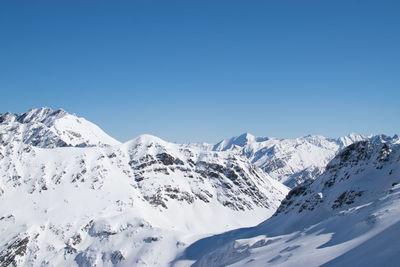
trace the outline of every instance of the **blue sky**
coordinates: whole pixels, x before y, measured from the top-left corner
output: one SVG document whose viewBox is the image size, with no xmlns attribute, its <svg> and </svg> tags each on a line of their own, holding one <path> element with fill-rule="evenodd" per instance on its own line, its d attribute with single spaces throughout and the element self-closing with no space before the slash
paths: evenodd
<svg viewBox="0 0 400 267">
<path fill-rule="evenodd" d="M 47 106 L 64 109 L 94 122 L 115 138 L 125 141 L 144 133 L 153 134 L 170 141 L 182 142 L 197 141 L 213 142 L 246 132 L 261 136 L 292 137 L 314 134 L 337 137 L 351 132 L 400 134 L 400 1 L 394 1 L 153 1 L 5 1 L 0 2 L 0 76 L 1 112 L 23 113 L 32 107 Z"/>
</svg>

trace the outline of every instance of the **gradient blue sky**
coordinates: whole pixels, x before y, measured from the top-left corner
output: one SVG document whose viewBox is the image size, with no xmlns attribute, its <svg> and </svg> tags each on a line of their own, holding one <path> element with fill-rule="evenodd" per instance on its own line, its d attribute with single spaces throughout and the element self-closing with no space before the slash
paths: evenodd
<svg viewBox="0 0 400 267">
<path fill-rule="evenodd" d="M 53 108 L 62 108 L 94 122 L 115 138 L 125 141 L 143 133 L 153 134 L 170 141 L 182 142 L 195 141 L 213 142 L 246 132 L 261 136 L 292 137 L 315 134 L 333 137 L 345 135 L 351 132 L 400 134 L 400 1 L 204 1 L 60 1 L 14 1 L 2 0 L 0 4 L 0 76 L 1 112 L 23 113 L 32 107 L 49 106 Z"/>
</svg>

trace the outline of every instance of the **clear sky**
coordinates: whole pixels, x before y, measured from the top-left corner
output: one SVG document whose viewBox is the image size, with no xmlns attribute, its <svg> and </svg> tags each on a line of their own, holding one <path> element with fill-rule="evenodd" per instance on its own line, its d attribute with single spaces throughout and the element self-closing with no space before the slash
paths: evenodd
<svg viewBox="0 0 400 267">
<path fill-rule="evenodd" d="M 169 141 L 183 142 L 194 141 L 213 142 L 245 132 L 260 136 L 291 137 L 315 134 L 333 137 L 345 135 L 351 132 L 400 134 L 400 1 L 369 0 L 317 1 L 221 1 L 194 0 L 176 1 L 154 0 L 132 1 L 31 1 L 15 1 L 1 0 L 0 5 L 0 80 L 1 112 L 23 113 L 32 107 L 46 106 L 63 109 L 94 122 L 115 138 L 125 141 L 144 133 L 153 134 Z"/>
</svg>

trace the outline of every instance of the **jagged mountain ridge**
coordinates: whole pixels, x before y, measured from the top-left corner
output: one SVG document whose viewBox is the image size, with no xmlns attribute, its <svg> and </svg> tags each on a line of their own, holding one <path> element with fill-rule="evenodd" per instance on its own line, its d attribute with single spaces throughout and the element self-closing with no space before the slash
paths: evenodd
<svg viewBox="0 0 400 267">
<path fill-rule="evenodd" d="M 40 108 L 21 115 L 6 114 L 1 116 L 0 175 L 0 200 L 8 205 L 0 206 L 0 233 L 2 237 L 0 244 L 0 261 L 2 265 L 53 265 L 106 266 L 118 264 L 122 266 L 161 266 L 173 259 L 176 253 L 201 235 L 209 234 L 241 226 L 254 224 L 272 214 L 289 190 L 252 164 L 244 157 L 226 152 L 209 151 L 200 146 L 174 144 L 146 134 L 124 144 L 108 142 L 103 138 L 87 142 L 86 137 L 98 132 L 98 127 L 89 127 L 77 140 L 65 132 L 71 124 L 61 130 L 60 121 L 79 120 L 75 116 Z M 72 131 L 79 133 L 79 127 Z"/>
<path fill-rule="evenodd" d="M 263 137 L 256 137 L 248 133 L 221 141 L 213 146 L 212 150 L 217 151 L 229 151 L 244 155 L 260 168 L 262 169 L 272 177 L 290 187 L 294 187 L 308 179 L 314 179 L 322 173 L 326 165 L 340 150 L 354 142 L 364 140 L 373 137 L 353 134 L 335 139 L 318 136 L 308 136 L 291 139 L 282 139 Z"/>
<path fill-rule="evenodd" d="M 96 125 L 82 118 L 72 115 L 61 109 L 55 111 L 50 108 L 44 107 L 37 109 L 32 109 L 22 115 L 8 113 L 0 114 L 0 142 L 5 144 L 14 140 L 35 146 L 45 148 L 49 148 L 71 146 L 85 147 L 90 146 L 115 145 L 120 143 L 105 133 Z"/>
<path fill-rule="evenodd" d="M 283 139 L 259 137 L 246 133 L 243 135 L 222 141 L 214 145 L 208 144 L 190 144 L 191 147 L 197 147 L 205 150 L 226 151 L 244 155 L 265 172 L 275 179 L 290 187 L 294 187 L 308 179 L 314 179 L 323 172 L 325 166 L 340 150 L 356 141 L 364 140 L 371 137 L 353 134 L 335 139 L 327 138 L 320 136 L 307 136 L 294 139 Z M 0 121 L 4 130 L 0 130 L 4 134 L 0 134 L 0 141 L 5 142 L 11 138 L 16 138 L 32 145 L 47 148 L 66 146 L 80 146 L 115 145 L 119 143 L 95 125 L 83 119 L 67 113 L 63 110 L 53 110 L 49 108 L 31 109 L 31 110 L 21 115 L 8 113 L 0 115 Z"/>
<path fill-rule="evenodd" d="M 148 135 L 143 135 L 123 145 L 127 148 L 130 158 L 129 165 L 136 171 L 135 178 L 141 188 L 149 186 L 148 191 L 157 186 L 160 192 L 167 190 L 165 194 L 190 202 L 197 198 L 207 202 L 215 195 L 222 204 L 237 210 L 252 209 L 254 205 L 267 208 L 271 206 L 275 209 L 280 197 L 275 198 L 271 193 L 278 188 L 284 192 L 285 188 L 271 178 L 249 162 L 243 157 L 238 157 L 229 153 L 205 151 L 190 145 L 181 145 L 166 142 L 156 137 Z M 187 193 L 178 196 L 172 193 L 174 190 L 173 185 L 175 176 L 182 176 L 195 195 Z M 164 201 L 155 201 L 160 197 L 154 196 L 146 196 L 165 207 Z M 214 188 L 222 188 L 223 193 L 214 194 Z M 153 180 L 153 172 L 157 174 L 157 179 Z M 158 178 L 163 175 L 165 179 Z M 267 201 L 271 197 L 271 201 Z"/>
<path fill-rule="evenodd" d="M 339 266 L 398 266 L 399 242 L 397 238 L 400 233 L 400 137 L 377 136 L 368 140 L 357 142 L 347 147 L 331 160 L 322 175 L 315 180 L 311 180 L 291 190 L 273 217 L 254 228 L 240 229 L 196 242 L 182 255 L 195 262 L 194 266 L 266 266 Z"/>
</svg>

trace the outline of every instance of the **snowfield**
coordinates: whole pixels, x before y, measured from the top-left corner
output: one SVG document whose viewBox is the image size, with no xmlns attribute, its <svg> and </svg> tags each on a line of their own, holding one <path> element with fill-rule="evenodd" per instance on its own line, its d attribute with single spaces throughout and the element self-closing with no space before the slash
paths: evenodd
<svg viewBox="0 0 400 267">
<path fill-rule="evenodd" d="M 92 123 L 64 111 L 41 108 L 31 110 L 24 114 L 0 114 L 0 254 L 0 266 L 271 266 L 358 266 L 396 266 L 395 258 L 399 255 L 400 183 L 400 141 L 399 137 L 350 135 L 339 139 L 312 136 L 290 139 L 261 138 L 246 134 L 215 144 L 174 144 L 150 135 L 142 135 L 125 143 L 118 142 Z"/>
<path fill-rule="evenodd" d="M 192 260 L 195 266 L 363 266 L 398 266 L 400 223 L 400 141 L 398 137 L 391 138 L 377 137 L 367 141 L 358 142 L 346 148 L 329 163 L 324 173 L 314 181 L 299 186 L 291 190 L 274 216 L 255 227 L 239 229 L 200 240 L 193 244 L 182 254 L 182 258 Z"/>
</svg>

